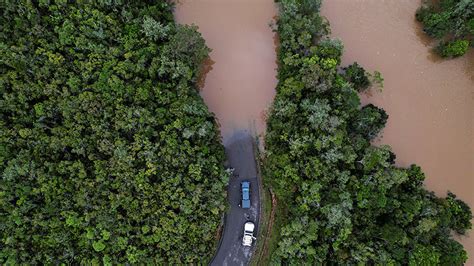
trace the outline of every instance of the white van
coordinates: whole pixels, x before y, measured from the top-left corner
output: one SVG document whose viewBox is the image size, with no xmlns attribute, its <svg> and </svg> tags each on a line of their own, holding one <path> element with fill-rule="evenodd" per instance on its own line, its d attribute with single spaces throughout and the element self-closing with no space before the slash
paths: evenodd
<svg viewBox="0 0 474 266">
<path fill-rule="evenodd" d="M 255 241 L 256 239 L 253 235 L 254 230 L 255 226 L 253 222 L 246 222 L 244 225 L 244 232 L 242 241 L 242 245 L 245 246 L 251 246 L 254 239 Z"/>
</svg>

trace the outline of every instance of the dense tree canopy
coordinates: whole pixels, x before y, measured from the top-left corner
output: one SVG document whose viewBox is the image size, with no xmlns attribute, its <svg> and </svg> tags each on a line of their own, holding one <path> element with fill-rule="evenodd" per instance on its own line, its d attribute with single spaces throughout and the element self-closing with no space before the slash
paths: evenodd
<svg viewBox="0 0 474 266">
<path fill-rule="evenodd" d="M 436 50 L 442 57 L 456 57 L 464 55 L 468 50 L 470 46 L 474 45 L 474 0 L 427 0 L 424 4 L 417 12 L 416 17 L 423 25 L 423 30 L 432 37 L 440 40 Z"/>
<path fill-rule="evenodd" d="M 170 4 L 165 1 L 129 1 L 125 0 L 71 1 L 62 0 L 18 1 L 0 0 L 0 7 L 0 217 L 0 264 L 106 264 L 129 263 L 179 264 L 208 261 L 214 252 L 215 236 L 225 204 L 225 186 L 228 176 L 223 167 L 224 154 L 213 118 L 194 87 L 201 63 L 210 51 L 195 28 L 175 25 Z"/>
<path fill-rule="evenodd" d="M 469 207 L 450 193 L 444 198 L 440 198 L 423 188 L 424 175 L 419 167 L 414 165 L 404 169 L 394 166 L 395 156 L 388 146 L 373 147 L 370 142 L 382 129 L 388 117 L 382 109 L 372 105 L 361 107 L 357 91 L 370 85 L 364 70 L 356 64 L 346 68 L 340 68 L 342 44 L 327 37 L 329 26 L 319 14 L 320 1 L 310 0 L 281 0 L 277 29 L 280 41 L 278 56 L 279 64 L 279 80 L 275 101 L 269 116 L 266 140 L 265 177 L 273 186 L 281 203 L 287 205 L 287 213 L 280 231 L 278 247 L 273 251 L 272 258 L 274 264 L 315 265 L 327 264 L 346 265 L 461 265 L 468 257 L 462 246 L 451 237 L 452 231 L 463 235 L 471 226 L 471 212 Z"/>
</svg>

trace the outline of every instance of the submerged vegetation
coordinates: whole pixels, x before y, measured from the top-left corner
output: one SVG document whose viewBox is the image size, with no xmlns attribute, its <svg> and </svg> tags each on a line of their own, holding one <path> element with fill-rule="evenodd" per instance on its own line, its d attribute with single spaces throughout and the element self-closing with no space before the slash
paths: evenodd
<svg viewBox="0 0 474 266">
<path fill-rule="evenodd" d="M 462 245 L 452 238 L 452 232 L 463 234 L 471 227 L 471 209 L 451 193 L 442 199 L 423 187 L 424 175 L 419 166 L 413 165 L 408 168 L 399 168 L 394 165 L 395 155 L 388 146 L 373 147 L 370 142 L 383 128 L 388 118 L 385 111 L 373 105 L 361 107 L 358 92 L 369 88 L 372 83 L 367 72 L 356 63 L 346 68 L 341 68 L 342 42 L 328 38 L 329 28 L 328 22 L 319 15 L 320 1 L 300 0 L 279 0 L 280 11 L 277 26 L 280 42 L 278 57 L 279 64 L 277 94 L 268 121 L 264 174 L 267 182 L 271 183 L 278 197 L 286 206 L 284 223 L 279 229 L 279 243 L 272 253 L 272 264 L 299 264 L 400 265 L 461 265 L 467 260 L 467 254 Z"/>
<path fill-rule="evenodd" d="M 93 264 L 188 264 L 208 261 L 214 252 L 215 234 L 225 207 L 225 186 L 228 176 L 223 167 L 224 154 L 213 117 L 199 96 L 195 84 L 200 66 L 209 51 L 199 33 L 191 27 L 175 25 L 171 5 L 164 1 L 75 1 L 1 1 L 0 68 L 0 264 Z"/>
<path fill-rule="evenodd" d="M 430 36 L 440 41 L 435 50 L 443 57 L 458 57 L 463 55 L 468 51 L 469 47 L 474 45 L 473 41 L 474 33 L 474 0 L 441 0 L 437 1 L 431 0 L 427 0 L 419 9 L 416 14 L 416 19 L 423 24 L 423 30 Z"/>
</svg>

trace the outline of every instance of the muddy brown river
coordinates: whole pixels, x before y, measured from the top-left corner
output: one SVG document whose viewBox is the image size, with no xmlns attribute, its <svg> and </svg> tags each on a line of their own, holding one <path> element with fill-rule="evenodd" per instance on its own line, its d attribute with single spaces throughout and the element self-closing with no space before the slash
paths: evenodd
<svg viewBox="0 0 474 266">
<path fill-rule="evenodd" d="M 333 36 L 341 39 L 345 46 L 343 64 L 349 64 L 356 60 L 368 70 L 380 70 L 385 80 L 385 86 L 382 93 L 374 92 L 370 95 L 363 95 L 363 103 L 373 103 L 384 108 L 390 116 L 382 137 L 376 144 L 389 144 L 397 156 L 397 165 L 408 166 L 412 163 L 420 164 L 426 175 L 426 187 L 444 197 L 449 189 L 474 208 L 474 57 L 472 50 L 466 57 L 453 60 L 442 60 L 432 54 L 429 50 L 431 42 L 421 31 L 420 25 L 414 19 L 415 11 L 420 4 L 419 0 L 325 0 L 323 4 L 322 14 L 330 20 Z M 470 259 L 466 265 L 474 265 L 474 237 L 464 237 L 460 239 L 468 251 Z"/>
<path fill-rule="evenodd" d="M 412 163 L 420 165 L 426 174 L 425 186 L 443 197 L 449 189 L 474 208 L 474 52 L 456 60 L 441 60 L 429 51 L 431 42 L 421 31 L 419 24 L 414 19 L 414 14 L 421 1 L 415 0 L 325 0 L 322 13 L 331 23 L 333 36 L 341 39 L 346 46 L 343 61 L 346 65 L 357 61 L 369 70 L 379 70 L 385 78 L 384 92 L 376 92 L 362 96 L 363 103 L 373 103 L 384 108 L 390 116 L 382 137 L 375 144 L 389 144 L 397 156 L 397 165 L 408 166 Z M 175 11 L 178 22 L 188 24 L 196 24 L 211 49 L 211 69 L 207 74 L 201 94 L 211 111 L 215 113 L 221 128 L 224 144 L 234 130 L 244 129 L 255 135 L 263 134 L 265 127 L 265 113 L 275 95 L 276 73 L 274 35 L 268 26 L 276 12 L 273 0 L 180 0 Z M 462 237 L 461 241 L 469 253 L 468 265 L 474 265 L 474 237 Z"/>
<path fill-rule="evenodd" d="M 274 34 L 270 28 L 269 24 L 277 12 L 273 0 L 179 0 L 176 6 L 175 16 L 179 23 L 188 24 L 196 24 L 212 51 L 210 55 L 212 69 L 207 73 L 201 95 L 211 111 L 215 114 L 220 125 L 224 145 L 235 130 L 245 130 L 255 136 L 263 134 L 265 129 L 265 112 L 271 104 L 275 93 L 276 82 L 276 55 L 274 41 Z"/>
</svg>

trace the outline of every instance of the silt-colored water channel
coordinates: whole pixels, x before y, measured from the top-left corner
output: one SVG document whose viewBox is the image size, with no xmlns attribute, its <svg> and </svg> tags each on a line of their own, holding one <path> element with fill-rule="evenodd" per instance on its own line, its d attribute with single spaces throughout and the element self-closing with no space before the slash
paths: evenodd
<svg viewBox="0 0 474 266">
<path fill-rule="evenodd" d="M 368 69 L 381 71 L 385 80 L 383 92 L 374 92 L 369 95 L 362 95 L 363 103 L 372 103 L 385 109 L 389 115 L 389 119 L 380 139 L 375 144 L 389 144 L 397 156 L 397 165 L 408 166 L 413 163 L 420 165 L 426 174 L 426 187 L 441 196 L 445 196 L 447 191 L 451 191 L 474 208 L 474 52 L 454 60 L 442 60 L 430 52 L 431 40 L 422 33 L 420 25 L 415 20 L 414 15 L 421 2 L 417 0 L 325 0 L 323 4 L 322 15 L 326 16 L 331 25 L 333 37 L 341 39 L 346 47 L 342 63 L 346 65 L 356 61 Z M 461 240 L 469 254 L 470 259 L 466 265 L 474 265 L 474 237 L 463 237 Z"/>
<path fill-rule="evenodd" d="M 390 117 L 381 137 L 375 144 L 389 144 L 397 156 L 398 166 L 408 166 L 413 163 L 420 165 L 426 174 L 426 187 L 444 197 L 449 189 L 474 208 L 474 52 L 456 60 L 442 60 L 430 52 L 431 41 L 422 32 L 420 26 L 413 18 L 420 1 L 413 0 L 326 0 L 323 5 L 322 14 L 330 20 L 333 36 L 341 39 L 345 46 L 343 61 L 344 66 L 356 61 L 368 69 L 381 71 L 385 80 L 384 92 L 373 92 L 362 96 L 363 103 L 373 103 L 385 109 Z M 265 113 L 274 97 L 276 82 L 276 67 L 274 34 L 268 26 L 277 12 L 272 0 L 180 0 L 175 11 L 178 22 L 186 24 L 196 24 L 211 49 L 212 68 L 207 74 L 201 94 L 209 108 L 217 117 L 225 143 L 234 130 L 246 130 L 255 135 L 263 134 L 265 127 Z M 474 264 L 474 237 L 462 237 L 461 241 L 469 253 L 468 265 Z"/>
<path fill-rule="evenodd" d="M 197 25 L 207 44 L 212 50 L 210 56 L 212 69 L 207 73 L 201 95 L 211 111 L 215 114 L 219 122 L 224 145 L 235 130 L 245 130 L 255 136 L 262 135 L 265 129 L 265 114 L 274 97 L 276 84 L 276 56 L 274 40 L 274 33 L 269 26 L 277 11 L 273 0 L 179 0 L 176 6 L 175 17 L 179 23 Z"/>
</svg>

